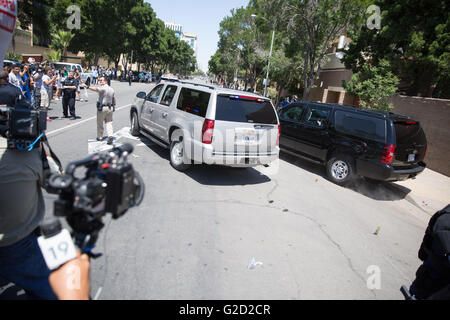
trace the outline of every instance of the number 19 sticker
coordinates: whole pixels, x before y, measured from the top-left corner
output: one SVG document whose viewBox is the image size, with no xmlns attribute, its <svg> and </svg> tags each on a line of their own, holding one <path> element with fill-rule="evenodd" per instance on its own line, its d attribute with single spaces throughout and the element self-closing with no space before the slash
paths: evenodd
<svg viewBox="0 0 450 320">
<path fill-rule="evenodd" d="M 69 231 L 64 228 L 60 233 L 54 236 L 49 238 L 45 238 L 42 236 L 38 238 L 38 243 L 44 258 L 49 269 L 53 270 L 57 268 L 63 264 L 75 258 L 76 258 L 76 250 L 71 237 Z"/>
</svg>

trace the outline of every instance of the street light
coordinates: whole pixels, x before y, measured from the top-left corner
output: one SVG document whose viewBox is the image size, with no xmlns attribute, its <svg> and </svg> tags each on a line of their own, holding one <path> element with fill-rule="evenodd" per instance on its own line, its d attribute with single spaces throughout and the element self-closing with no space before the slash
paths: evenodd
<svg viewBox="0 0 450 320">
<path fill-rule="evenodd" d="M 267 71 L 265 81 L 264 97 L 265 96 L 266 98 L 267 94 L 267 90 L 268 82 L 270 67 L 270 61 L 272 56 L 273 46 L 274 41 L 275 29 L 273 29 L 272 34 L 271 46 L 269 55 Z M 251 14 L 252 19 L 253 18 L 255 18 L 258 16 L 254 14 Z"/>
</svg>

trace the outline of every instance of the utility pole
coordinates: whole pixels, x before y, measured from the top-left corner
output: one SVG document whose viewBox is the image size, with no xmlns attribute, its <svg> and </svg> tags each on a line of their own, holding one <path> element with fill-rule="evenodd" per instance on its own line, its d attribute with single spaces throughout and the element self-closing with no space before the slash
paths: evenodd
<svg viewBox="0 0 450 320">
<path fill-rule="evenodd" d="M 273 45 L 274 41 L 275 30 L 273 30 L 272 34 L 272 38 L 270 51 L 268 65 L 266 77 L 265 81 L 265 85 L 264 96 L 267 97 L 267 90 L 269 74 L 270 66 L 270 62 L 272 54 L 273 49 Z"/>
</svg>

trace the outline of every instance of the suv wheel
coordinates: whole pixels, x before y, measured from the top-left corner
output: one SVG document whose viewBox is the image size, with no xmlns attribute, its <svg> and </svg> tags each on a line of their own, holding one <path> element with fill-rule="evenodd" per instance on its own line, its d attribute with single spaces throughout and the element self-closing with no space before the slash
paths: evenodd
<svg viewBox="0 0 450 320">
<path fill-rule="evenodd" d="M 138 117 L 136 112 L 133 112 L 131 118 L 131 127 L 130 131 L 131 135 L 136 136 L 136 137 L 140 136 L 140 130 L 138 121 Z"/>
<path fill-rule="evenodd" d="M 172 140 L 170 146 L 170 163 L 173 168 L 177 170 L 182 172 L 185 171 L 190 168 L 190 165 L 185 163 L 184 144 L 183 140 L 183 136 L 179 134 L 178 130 L 172 134 Z"/>
<path fill-rule="evenodd" d="M 335 183 L 339 185 L 345 185 L 352 181 L 354 177 L 354 162 L 352 158 L 348 156 L 344 155 L 334 155 L 328 160 L 326 168 L 327 168 L 327 175 L 330 180 Z"/>
</svg>

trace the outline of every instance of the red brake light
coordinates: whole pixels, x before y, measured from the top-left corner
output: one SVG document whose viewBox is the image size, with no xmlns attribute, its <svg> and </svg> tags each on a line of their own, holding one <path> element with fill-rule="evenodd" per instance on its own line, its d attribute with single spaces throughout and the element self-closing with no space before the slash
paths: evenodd
<svg viewBox="0 0 450 320">
<path fill-rule="evenodd" d="M 205 144 L 212 144 L 214 125 L 215 121 L 213 120 L 205 119 L 202 130 L 202 142 Z"/>
<path fill-rule="evenodd" d="M 392 162 L 394 157 L 395 149 L 395 145 L 386 145 L 384 148 L 384 150 L 381 162 L 384 164 L 390 165 Z"/>
<path fill-rule="evenodd" d="M 405 123 L 408 125 L 414 125 L 418 123 L 414 121 L 413 121 L 406 121 Z"/>
</svg>

